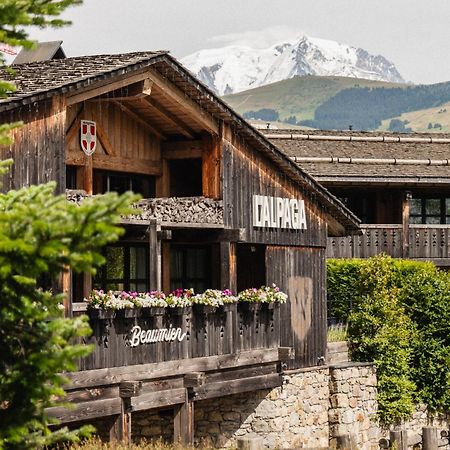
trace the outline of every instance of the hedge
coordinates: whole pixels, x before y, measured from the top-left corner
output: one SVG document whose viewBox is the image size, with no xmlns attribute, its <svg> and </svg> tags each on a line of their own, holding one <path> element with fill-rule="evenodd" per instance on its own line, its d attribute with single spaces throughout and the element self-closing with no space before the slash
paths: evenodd
<svg viewBox="0 0 450 450">
<path fill-rule="evenodd" d="M 380 421 L 385 424 L 393 424 L 410 417 L 416 402 L 425 403 L 431 413 L 450 410 L 450 274 L 439 270 L 431 263 L 394 259 L 383 254 L 370 259 L 332 260 L 327 261 L 328 277 L 328 294 L 331 305 L 331 314 L 341 321 L 348 321 L 348 336 L 352 358 L 356 361 L 372 361 L 377 365 L 379 415 Z"/>
</svg>

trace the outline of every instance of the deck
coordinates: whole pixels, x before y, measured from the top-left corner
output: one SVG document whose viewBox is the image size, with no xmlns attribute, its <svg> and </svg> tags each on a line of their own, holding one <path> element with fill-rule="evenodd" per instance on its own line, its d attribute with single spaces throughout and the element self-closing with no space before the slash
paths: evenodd
<svg viewBox="0 0 450 450">
<path fill-rule="evenodd" d="M 327 258 L 367 258 L 383 252 L 396 258 L 404 258 L 434 262 L 437 266 L 450 266 L 450 225 L 409 225 L 406 239 L 402 224 L 379 224 L 375 225 L 361 225 L 362 235 L 328 238 Z"/>
</svg>

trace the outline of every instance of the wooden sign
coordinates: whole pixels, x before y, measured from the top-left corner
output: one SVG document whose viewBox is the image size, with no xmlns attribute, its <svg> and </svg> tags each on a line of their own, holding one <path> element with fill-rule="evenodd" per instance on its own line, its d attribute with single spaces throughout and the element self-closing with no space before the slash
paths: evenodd
<svg viewBox="0 0 450 450">
<path fill-rule="evenodd" d="M 173 342 L 177 340 L 180 342 L 184 340 L 187 334 L 183 332 L 181 328 L 172 328 L 171 326 L 168 328 L 153 329 L 143 330 L 139 325 L 135 325 L 131 330 L 130 334 L 130 338 L 129 342 L 131 347 L 135 347 L 144 344 L 154 343 L 161 342 Z"/>
<path fill-rule="evenodd" d="M 97 143 L 96 126 L 96 122 L 85 120 L 81 120 L 80 139 L 81 148 L 87 156 L 91 156 L 95 151 Z"/>
<path fill-rule="evenodd" d="M 253 227 L 292 229 L 296 230 L 307 229 L 305 206 L 304 200 L 298 199 L 292 199 L 259 195 L 253 195 Z"/>
</svg>

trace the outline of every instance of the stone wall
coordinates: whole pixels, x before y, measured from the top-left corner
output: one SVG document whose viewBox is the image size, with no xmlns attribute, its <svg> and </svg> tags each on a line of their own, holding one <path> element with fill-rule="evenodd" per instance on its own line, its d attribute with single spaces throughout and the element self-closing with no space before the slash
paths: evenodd
<svg viewBox="0 0 450 450">
<path fill-rule="evenodd" d="M 374 422 L 376 411 L 376 378 L 374 366 L 367 364 L 346 363 L 342 365 L 318 367 L 285 373 L 283 377 L 283 386 L 274 389 L 254 391 L 248 393 L 195 402 L 195 440 L 216 447 L 228 447 L 235 446 L 237 438 L 252 434 L 260 435 L 266 448 L 328 448 L 335 445 L 342 436 L 353 441 L 359 450 L 370 450 L 378 448 L 378 430 Z M 137 439 L 142 438 L 153 438 L 161 435 L 169 441 L 173 432 L 173 424 L 170 416 L 153 412 L 141 412 L 132 417 L 132 436 Z"/>
</svg>

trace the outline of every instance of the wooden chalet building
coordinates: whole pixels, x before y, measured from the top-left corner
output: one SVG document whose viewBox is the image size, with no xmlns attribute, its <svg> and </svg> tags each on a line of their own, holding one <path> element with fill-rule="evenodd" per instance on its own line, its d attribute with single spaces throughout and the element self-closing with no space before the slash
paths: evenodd
<svg viewBox="0 0 450 450">
<path fill-rule="evenodd" d="M 362 220 L 362 236 L 330 237 L 327 252 L 328 257 L 346 258 L 351 257 L 368 257 L 384 252 L 396 257 L 411 258 L 417 260 L 430 260 L 443 267 L 450 267 L 450 135 L 440 134 L 403 134 L 372 132 L 301 131 L 295 130 L 267 130 L 263 133 L 275 145 L 302 168 L 325 186 Z"/>
<path fill-rule="evenodd" d="M 56 180 L 59 193 L 66 192 L 69 201 L 81 201 L 85 196 L 132 190 L 141 194 L 140 213 L 122 220 L 127 232 L 119 243 L 105 249 L 107 264 L 97 277 L 75 276 L 64 286 L 69 294 L 67 314 L 78 314 L 86 310 L 83 300 L 93 288 L 143 291 L 193 287 L 198 293 L 208 288 L 228 288 L 234 292 L 275 282 L 290 298 L 279 310 L 241 311 L 241 307 L 209 313 L 203 311 L 159 313 L 148 317 L 91 317 L 95 352 L 80 363 L 80 371 L 70 374 L 69 399 L 76 403 L 76 409 L 54 408 L 51 413 L 66 423 L 110 417 L 110 434 L 129 435 L 131 411 L 174 407 L 174 437 L 192 440 L 193 401 L 281 385 L 280 362 L 286 360 L 286 367 L 299 368 L 320 364 L 326 352 L 325 255 L 328 236 L 345 236 L 358 230 L 358 219 L 328 191 L 226 105 L 165 51 L 116 55 L 87 56 L 15 65 L 17 91 L 0 103 L 0 124 L 23 120 L 24 126 L 14 132 L 14 144 L 0 149 L 2 159 L 14 158 L 14 167 L 3 179 L 3 190 Z M 187 337 L 183 342 L 161 342 L 131 347 L 126 337 L 135 323 L 144 328 L 180 328 Z M 287 349 L 292 349 L 293 359 L 289 359 Z"/>
</svg>

